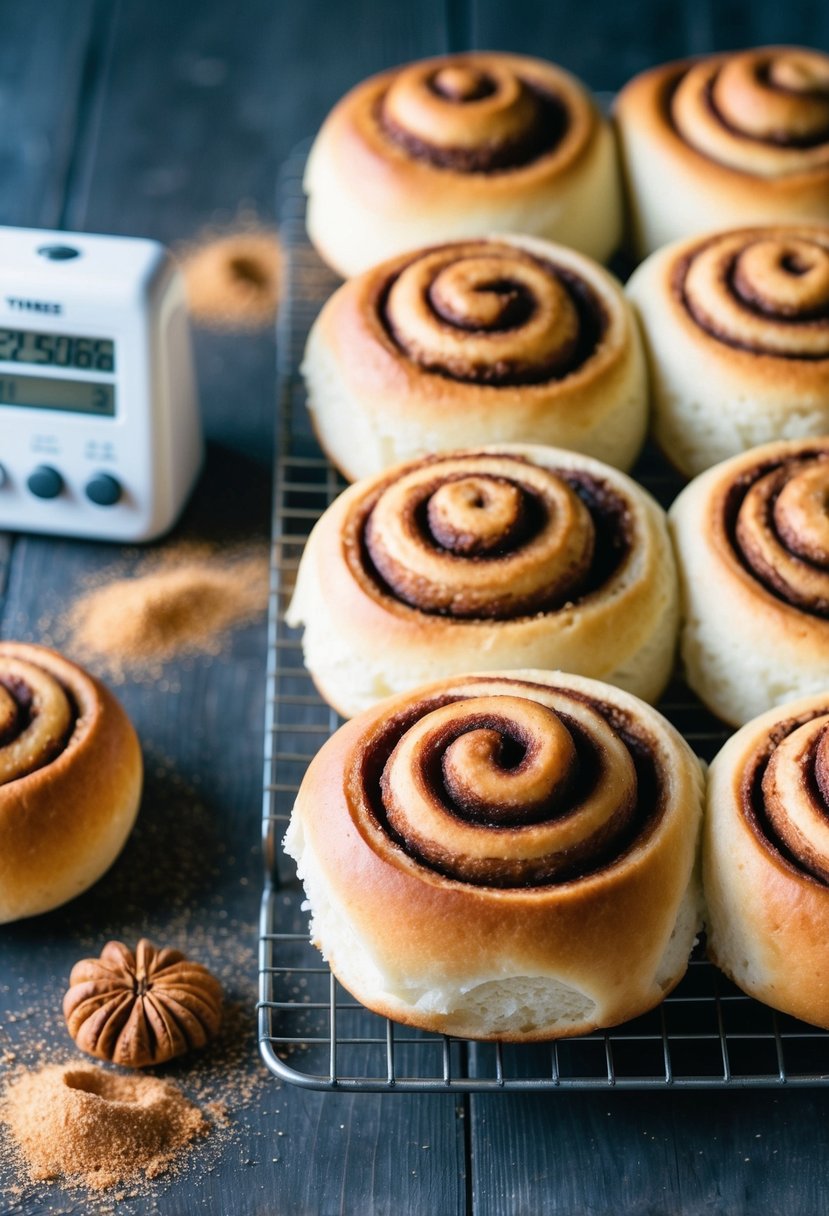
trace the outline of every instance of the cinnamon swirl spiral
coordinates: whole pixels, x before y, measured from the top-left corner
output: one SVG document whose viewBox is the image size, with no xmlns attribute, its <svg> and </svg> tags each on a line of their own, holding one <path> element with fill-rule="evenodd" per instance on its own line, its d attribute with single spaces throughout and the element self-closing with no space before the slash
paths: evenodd
<svg viewBox="0 0 829 1216">
<path fill-rule="evenodd" d="M 393 259 L 347 282 L 329 298 L 310 333 L 303 367 L 315 429 L 326 452 L 350 479 L 377 473 L 401 460 L 478 443 L 543 441 L 582 452 L 622 468 L 631 466 L 643 442 L 647 412 L 647 383 L 639 333 L 632 310 L 616 280 L 590 259 L 563 247 L 528 238 L 506 237 L 442 245 Z"/>
<path fill-rule="evenodd" d="M 674 503 L 669 516 L 677 546 L 684 605 L 682 648 L 689 683 L 718 715 L 736 726 L 777 704 L 829 688 L 829 439 L 768 444 L 718 465 L 692 482 Z"/>
<path fill-rule="evenodd" d="M 313 914 L 312 934 L 342 983 L 370 1008 L 416 1026 L 479 1038 L 538 1039 L 580 1033 L 631 1018 L 656 1004 L 684 973 L 699 921 L 694 865 L 702 786 L 700 764 L 672 727 L 651 708 L 610 686 L 563 674 L 528 671 L 448 679 L 385 702 L 341 728 L 314 759 L 299 792 L 285 844 L 303 878 Z"/>
<path fill-rule="evenodd" d="M 325 513 L 313 530 L 302 558 L 288 622 L 305 626 L 303 644 L 306 664 L 325 698 L 347 717 L 388 695 L 451 672 L 534 666 L 600 676 L 649 698 L 657 697 L 669 675 L 673 656 L 677 607 L 673 562 L 661 510 L 644 491 L 623 474 L 590 459 L 556 449 L 516 445 L 459 452 L 409 463 L 350 487 Z"/>
<path fill-rule="evenodd" d="M 388 257 L 436 241 L 514 231 L 554 239 L 603 260 L 617 246 L 621 228 L 620 186 L 611 131 L 586 89 L 570 74 L 542 60 L 507 54 L 473 52 L 420 61 L 389 71 L 360 83 L 335 106 L 320 130 L 309 156 L 305 185 L 309 197 L 307 223 L 310 238 L 326 261 L 342 275 L 353 275 Z"/>
<path fill-rule="evenodd" d="M 617 115 L 634 229 L 640 252 L 647 253 L 672 240 L 713 228 L 746 223 L 804 223 L 829 221 L 829 54 L 796 47 L 765 47 L 665 65 L 639 75 L 622 90 L 617 103 Z"/>
<path fill-rule="evenodd" d="M 829 1029 L 829 698 L 825 692 L 772 710 L 753 720 L 728 741 L 711 765 L 708 795 L 708 809 L 704 833 L 704 882 L 708 916 L 708 949 L 715 962 L 746 992 L 787 1013 Z"/>
<path fill-rule="evenodd" d="M 141 788 L 141 759 L 137 739 L 127 717 L 110 693 L 88 674 L 58 654 L 39 646 L 0 642 L 0 923 L 44 912 L 81 893 L 107 869 L 120 850 L 134 822 Z"/>
<path fill-rule="evenodd" d="M 740 229 L 676 243 L 652 255 L 633 275 L 627 289 L 640 314 L 650 357 L 655 435 L 666 454 L 683 472 L 692 475 L 725 458 L 764 442 L 829 433 L 829 225 Z"/>
</svg>

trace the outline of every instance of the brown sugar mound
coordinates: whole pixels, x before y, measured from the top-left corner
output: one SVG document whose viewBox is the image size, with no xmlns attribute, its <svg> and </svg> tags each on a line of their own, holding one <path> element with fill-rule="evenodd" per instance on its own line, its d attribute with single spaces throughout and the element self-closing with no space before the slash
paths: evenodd
<svg viewBox="0 0 829 1216">
<path fill-rule="evenodd" d="M 208 237 L 182 252 L 181 261 L 190 313 L 194 321 L 207 327 L 229 330 L 255 330 L 269 327 L 275 320 L 279 301 L 280 249 L 277 236 L 273 232 L 263 229 Z"/>
<path fill-rule="evenodd" d="M 185 549 L 178 561 L 170 552 L 160 564 L 132 577 L 117 579 L 92 589 L 75 602 L 68 615 L 67 623 L 75 651 L 83 658 L 101 660 L 115 673 L 187 654 L 220 652 L 224 634 L 261 616 L 267 606 L 269 582 L 267 556 L 263 553 L 233 558 L 205 555 L 188 556 Z"/>
<path fill-rule="evenodd" d="M 0 1113 L 12 1136 L 32 1180 L 60 1178 L 97 1190 L 119 1184 L 138 1174 L 151 1178 L 168 1170 L 187 1143 L 207 1132 L 210 1125 L 200 1110 L 188 1100 L 175 1084 L 145 1075 L 122 1076 L 91 1066 L 55 1064 L 24 1074 L 7 1088 Z"/>
</svg>

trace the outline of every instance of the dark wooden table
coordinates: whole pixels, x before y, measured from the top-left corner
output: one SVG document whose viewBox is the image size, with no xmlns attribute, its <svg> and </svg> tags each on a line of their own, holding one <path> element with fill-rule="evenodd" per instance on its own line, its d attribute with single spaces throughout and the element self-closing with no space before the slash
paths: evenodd
<svg viewBox="0 0 829 1216">
<path fill-rule="evenodd" d="M 221 656 L 176 667 L 167 690 L 137 680 L 118 689 L 142 737 L 148 763 L 147 788 L 139 826 L 114 870 L 89 894 L 58 913 L 0 930 L 0 1052 L 15 1050 L 21 1059 L 68 1049 L 57 1011 L 70 964 L 111 936 L 201 943 L 225 977 L 235 1012 L 218 1057 L 235 1115 L 213 1152 L 198 1153 L 185 1176 L 140 1199 L 119 1201 L 118 1212 L 269 1214 L 431 1216 L 558 1213 L 562 1216 L 775 1213 L 809 1216 L 824 1210 L 829 1104 L 827 1091 L 455 1097 L 328 1095 L 278 1087 L 257 1062 L 254 1027 L 256 925 L 261 879 L 259 832 L 265 641 L 264 623 L 240 632 Z M 588 5 L 542 0 L 422 0 L 418 3 L 244 0 L 45 0 L 27 5 L 0 2 L 0 223 L 152 236 L 175 246 L 209 223 L 228 223 L 246 206 L 272 223 L 277 168 L 349 84 L 393 62 L 471 45 L 539 53 L 572 69 L 597 89 L 614 89 L 647 64 L 692 52 L 778 40 L 829 47 L 829 8 L 820 0 L 738 7 L 705 0 Z M 275 353 L 272 338 L 197 335 L 198 374 L 210 452 L 204 478 L 176 537 L 249 538 L 267 532 Z M 10 536 L 0 538 L 3 638 L 41 639 L 85 578 L 131 552 L 96 544 Z M 14 1195 L 1 1165 L 0 1211 L 20 1213 L 92 1212 L 96 1203 L 52 1185 Z"/>
</svg>

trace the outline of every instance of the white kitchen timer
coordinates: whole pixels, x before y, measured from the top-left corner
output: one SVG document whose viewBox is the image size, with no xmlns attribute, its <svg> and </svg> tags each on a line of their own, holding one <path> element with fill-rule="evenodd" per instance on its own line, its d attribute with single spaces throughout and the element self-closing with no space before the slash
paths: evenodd
<svg viewBox="0 0 829 1216">
<path fill-rule="evenodd" d="M 166 531 L 176 519 L 196 479 L 203 452 L 183 281 L 168 251 L 157 242 L 141 239 L 0 227 L 0 529 L 129 541 L 148 540 Z"/>
</svg>

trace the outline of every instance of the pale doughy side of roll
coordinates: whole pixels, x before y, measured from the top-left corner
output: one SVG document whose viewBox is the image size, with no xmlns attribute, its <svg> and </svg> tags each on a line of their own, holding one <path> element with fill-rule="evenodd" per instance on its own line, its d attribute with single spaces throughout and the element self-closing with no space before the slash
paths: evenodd
<svg viewBox="0 0 829 1216">
<path fill-rule="evenodd" d="M 803 450 L 829 451 L 826 439 L 764 445 L 712 468 L 690 483 L 669 510 L 669 521 L 677 552 L 683 619 L 680 648 L 688 683 L 715 714 L 736 727 L 778 704 L 829 689 L 829 620 L 782 600 L 750 571 L 733 547 L 724 519 L 724 497 L 729 488 L 758 467 L 797 456 Z"/>
<path fill-rule="evenodd" d="M 657 701 L 672 674 L 678 616 L 676 592 L 666 577 L 638 618 L 617 625 L 611 641 L 609 624 L 597 622 L 581 631 L 574 619 L 559 635 L 541 621 L 512 631 L 513 638 L 504 638 L 496 623 L 457 631 L 457 639 L 444 631 L 434 645 L 424 630 L 419 644 L 399 653 L 387 644 L 368 648 L 366 635 L 343 624 L 343 614 L 336 604 L 320 598 L 321 589 L 312 572 L 313 554 L 309 541 L 307 564 L 302 565 L 287 619 L 294 628 L 304 624 L 303 657 L 320 693 L 342 716 L 351 717 L 386 697 L 439 678 L 450 670 L 500 670 L 533 662 L 550 671 L 589 667 L 596 677 L 651 702 Z M 605 653 L 597 651 L 604 635 Z M 580 646 L 579 632 L 585 635 Z"/>
<path fill-rule="evenodd" d="M 687 746 L 659 714 L 630 696 L 594 681 L 533 670 L 438 682 L 403 698 L 394 698 L 343 727 L 318 755 L 302 784 L 284 846 L 297 863 L 312 910 L 311 934 L 342 984 L 371 1009 L 424 1029 L 485 1039 L 534 1040 L 582 1033 L 628 1019 L 656 1005 L 683 975 L 701 920 L 701 899 L 695 861 L 702 786 L 701 766 Z M 637 723 L 651 743 L 664 799 L 658 824 L 596 871 L 564 881 L 514 887 L 462 881 L 439 874 L 393 846 L 368 820 L 352 774 L 379 721 L 389 722 L 420 698 L 430 698 L 452 688 L 469 697 L 509 693 L 544 700 L 550 689 L 565 689 Z"/>
<path fill-rule="evenodd" d="M 379 266 L 342 286 L 326 304 L 310 332 L 302 367 L 314 428 L 325 452 L 350 481 L 375 474 L 394 464 L 423 455 L 479 444 L 533 442 L 575 450 L 625 470 L 632 465 L 644 441 L 648 409 L 647 375 L 638 326 L 618 281 L 595 262 L 562 246 L 521 236 L 502 236 L 476 244 L 466 243 L 447 250 L 461 264 L 492 251 L 503 261 L 502 282 L 510 277 L 509 249 L 532 256 L 554 277 L 560 270 L 588 286 L 606 329 L 573 370 L 553 371 L 528 382 L 486 383 L 486 372 L 495 370 L 501 346 L 492 354 L 492 363 L 463 378 L 437 367 L 426 367 L 392 337 L 397 332 L 404 343 L 408 317 L 397 317 L 385 303 L 382 285 L 405 268 L 434 254 L 430 248 Z M 453 342 L 467 331 L 470 346 L 481 339 L 464 318 L 451 332 Z M 449 322 L 436 314 L 431 319 L 436 345 Z M 518 350 L 522 327 L 509 320 L 506 330 Z M 556 330 L 538 350 L 539 361 L 549 356 Z"/>
<path fill-rule="evenodd" d="M 421 1025 L 425 1018 L 440 1033 L 509 1040 L 575 1035 L 616 1020 L 616 1015 L 602 1006 L 587 984 L 567 983 L 551 975 L 523 974 L 524 959 L 509 956 L 473 975 L 464 975 L 462 979 L 447 977 L 433 987 L 410 984 L 384 974 L 365 941 L 356 936 L 348 922 L 348 908 L 332 904 L 324 874 L 312 850 L 307 847 L 298 818 L 292 818 L 285 840 L 286 853 L 298 860 L 298 872 L 313 912 L 311 935 L 345 988 L 399 1022 Z M 664 998 L 683 975 L 700 929 L 702 898 L 697 880 L 688 885 L 654 976 L 656 1002 Z"/>
<path fill-rule="evenodd" d="M 671 676 L 678 619 L 678 598 L 674 563 L 663 512 L 644 491 L 623 474 L 576 454 L 525 445 L 510 445 L 476 451 L 521 457 L 547 468 L 581 469 L 618 488 L 630 505 L 635 537 L 629 558 L 603 588 L 558 609 L 505 620 L 457 619 L 420 613 L 414 609 L 394 610 L 358 582 L 344 557 L 340 532 L 349 513 L 375 481 L 359 483 L 341 495 L 316 525 L 307 543 L 287 617 L 290 626 L 304 626 L 303 648 L 306 664 L 323 696 L 346 717 L 360 712 L 382 698 L 454 672 L 532 667 L 575 671 L 614 683 L 647 700 L 656 700 Z"/>
<path fill-rule="evenodd" d="M 110 692 L 88 673 L 53 651 L 34 645 L 5 642 L 0 643 L 0 682 L 5 661 L 18 659 L 46 672 L 69 694 L 76 716 L 66 743 L 59 747 L 54 757 L 27 774 L 0 785 L 0 923 L 47 912 L 75 897 L 100 878 L 119 854 L 133 825 L 138 809 L 142 780 L 142 763 L 138 740 L 126 714 Z"/>
<path fill-rule="evenodd" d="M 704 237 L 676 242 L 652 254 L 631 276 L 626 289 L 640 316 L 649 366 L 655 439 L 671 463 L 687 476 L 694 476 L 719 462 L 755 446 L 781 440 L 829 434 L 829 332 L 825 338 L 826 358 L 803 357 L 770 347 L 740 348 L 756 324 L 756 305 L 730 292 L 735 311 L 733 333 L 720 338 L 697 323 L 678 284 L 682 266 L 706 249 L 740 240 L 746 249 L 768 239 L 783 250 L 794 242 L 823 252 L 829 265 L 829 227 L 786 227 L 722 230 Z M 796 350 L 798 325 L 811 326 L 810 312 L 804 305 L 804 321 L 781 310 L 776 318 L 769 303 L 767 316 L 778 331 L 788 327 Z"/>
<path fill-rule="evenodd" d="M 344 278 L 359 274 L 381 261 L 435 242 L 490 236 L 494 233 L 523 233 L 566 245 L 602 262 L 608 260 L 620 243 L 622 231 L 619 173 L 613 135 L 608 125 L 599 119 L 594 138 L 577 167 L 560 182 L 554 192 L 516 190 L 511 196 L 502 190 L 495 199 L 478 190 L 464 200 L 464 183 L 446 185 L 438 179 L 426 208 L 418 197 L 408 202 L 403 180 L 393 206 L 381 209 L 347 165 L 335 146 L 337 131 L 323 128 L 309 158 L 305 181 L 308 202 L 306 220 L 309 237 L 325 262 Z"/>
<path fill-rule="evenodd" d="M 703 870 L 708 948 L 713 959 L 742 990 L 777 1009 L 829 1029 L 829 888 L 824 880 L 809 871 L 795 854 L 784 847 L 766 818 L 767 806 L 761 785 L 768 758 L 797 726 L 829 713 L 829 695 L 823 693 L 776 708 L 751 721 L 727 742 L 710 767 L 703 835 Z"/>
</svg>

